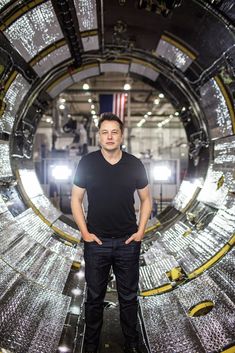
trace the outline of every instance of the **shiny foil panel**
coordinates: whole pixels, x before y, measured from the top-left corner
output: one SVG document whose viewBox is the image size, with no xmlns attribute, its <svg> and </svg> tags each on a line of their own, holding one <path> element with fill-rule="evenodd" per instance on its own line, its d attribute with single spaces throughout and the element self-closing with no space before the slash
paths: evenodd
<svg viewBox="0 0 235 353">
<path fill-rule="evenodd" d="M 20 176 L 21 182 L 25 192 L 30 199 L 38 195 L 44 194 L 40 183 L 37 177 L 35 170 L 25 169 L 19 169 L 18 171 Z"/>
<path fill-rule="evenodd" d="M 234 136 L 230 136 L 232 137 L 228 137 L 218 140 L 215 141 L 214 150 L 214 168 L 219 167 L 217 168 L 221 168 L 222 165 L 224 169 L 232 170 L 230 169 L 235 169 L 235 141 Z"/>
<path fill-rule="evenodd" d="M 4 32 L 4 33 L 12 45 L 22 56 L 27 62 L 31 60 L 35 56 L 46 47 L 62 38 L 63 36 L 59 23 L 50 1 L 48 1 L 34 8 L 23 15 L 11 24 Z"/>
<path fill-rule="evenodd" d="M 98 25 L 97 24 L 97 18 L 96 1 L 94 0 L 75 0 L 74 3 L 76 10 L 77 15 L 79 24 L 79 28 L 81 32 L 90 30 L 97 29 Z"/>
<path fill-rule="evenodd" d="M 9 143 L 7 142 L 2 142 L 4 141 L 0 142 L 0 157 L 1 155 L 0 162 L 0 178 L 11 177 L 12 177 L 12 173 L 10 160 L 10 156 Z"/>
<path fill-rule="evenodd" d="M 19 108 L 21 103 L 25 96 L 28 92 L 30 88 L 30 84 L 25 80 L 21 74 L 18 74 L 15 79 L 10 86 L 4 98 L 4 102 L 6 105 L 6 107 L 2 117 L 0 119 L 0 132 L 4 132 L 9 134 L 11 133 L 15 118 L 15 116 Z"/>
<path fill-rule="evenodd" d="M 98 35 L 93 36 L 83 37 L 82 38 L 82 42 L 84 51 L 87 52 L 85 51 L 98 50 L 99 48 L 99 40 Z"/>
<path fill-rule="evenodd" d="M 41 196 L 37 196 L 31 199 L 31 201 L 34 205 L 49 223 L 53 223 L 63 214 L 58 209 L 54 207 L 47 197 L 44 195 L 39 195 Z"/>
<path fill-rule="evenodd" d="M 234 321 L 235 307 L 232 301 L 223 292 L 216 282 L 205 272 L 199 277 L 188 283 L 178 287 L 172 292 L 156 296 L 140 299 L 140 304 L 148 340 L 151 352 L 166 353 L 166 352 L 183 353 L 213 352 L 222 351 L 224 347 L 234 342 Z M 190 309 L 197 304 L 210 299 L 215 305 L 211 312 L 205 315 L 191 318 L 188 314 Z"/>
<path fill-rule="evenodd" d="M 74 83 L 72 79 L 73 78 L 69 76 L 64 79 L 57 82 L 59 83 L 56 83 L 51 87 L 47 89 L 48 94 L 53 98 L 54 98 Z"/>
<path fill-rule="evenodd" d="M 0 271 L 1 275 L 0 288 L 0 298 L 6 298 L 1 303 L 0 343 L 3 347 L 17 353 L 49 353 L 56 352 L 66 316 L 68 312 L 71 299 L 68 297 L 40 286 L 30 281 L 22 275 L 18 274 L 0 259 Z"/>
<path fill-rule="evenodd" d="M 228 137 L 221 139 L 215 141 L 214 150 L 214 162 L 213 169 L 216 170 L 224 170 L 225 172 L 229 172 L 233 175 L 232 182 L 229 188 L 230 193 L 231 192 L 235 192 L 235 176 L 234 172 L 235 168 L 235 145 L 234 136 L 230 136 L 232 137 Z"/>
<path fill-rule="evenodd" d="M 156 51 L 156 55 L 165 59 L 176 66 L 179 69 L 184 72 L 185 72 L 192 62 L 192 60 L 189 56 L 173 45 L 162 39 L 161 39 L 157 47 Z"/>
<path fill-rule="evenodd" d="M 10 0 L 0 0 L 0 10 L 7 4 L 12 1 Z"/>
<path fill-rule="evenodd" d="M 101 72 L 119 72 L 128 73 L 129 69 L 129 65 L 125 64 L 111 63 L 101 63 L 100 66 Z"/>
<path fill-rule="evenodd" d="M 153 69 L 143 65 L 137 63 L 133 63 L 133 61 L 130 66 L 130 72 L 133 72 L 137 74 L 147 78 L 155 82 L 159 75 L 159 72 L 158 72 Z"/>
<path fill-rule="evenodd" d="M 181 211 L 186 208 L 189 203 L 191 202 L 195 195 L 197 190 L 198 190 L 198 183 L 196 180 L 194 181 L 183 180 L 181 184 L 178 192 L 172 202 L 173 206 L 178 210 Z"/>
<path fill-rule="evenodd" d="M 200 88 L 201 100 L 202 105 L 204 109 L 208 125 L 209 125 L 209 132 L 212 139 L 215 139 L 227 136 L 233 134 L 232 123 L 229 111 L 224 97 L 218 85 L 214 79 L 211 79 L 204 85 Z"/>
<path fill-rule="evenodd" d="M 47 73 L 49 71 L 54 67 L 60 63 L 61 63 L 71 57 L 71 55 L 69 49 L 67 45 L 65 45 L 61 47 L 56 49 L 38 62 L 37 63 L 37 64 L 33 66 L 33 68 L 37 73 L 40 77 Z"/>
<path fill-rule="evenodd" d="M 224 201 L 229 190 L 230 185 L 232 185 L 233 179 L 233 175 L 232 173 L 222 169 L 218 170 L 214 170 L 213 165 L 211 165 L 208 169 L 208 170 L 205 182 L 202 189 L 197 198 L 197 200 L 202 202 L 215 208 L 220 208 Z M 223 184 L 219 183 L 222 178 L 224 178 L 224 180 Z"/>
<path fill-rule="evenodd" d="M 63 232 L 79 240 L 81 239 L 81 233 L 77 230 L 73 228 L 67 224 L 58 219 L 53 225 L 54 226 Z"/>
<path fill-rule="evenodd" d="M 1 214 L 7 211 L 8 209 L 1 195 L 0 196 L 0 214 Z"/>
<path fill-rule="evenodd" d="M 74 83 L 79 82 L 93 76 L 96 76 L 100 74 L 99 68 L 98 66 L 94 66 L 94 67 L 80 71 L 77 73 L 72 75 L 72 80 L 73 78 Z"/>
<path fill-rule="evenodd" d="M 73 247 L 65 245 L 65 244 L 54 237 L 54 230 L 50 227 L 37 215 L 36 215 L 32 209 L 28 209 L 16 217 L 14 218 L 18 223 L 30 236 L 32 238 L 38 243 L 49 249 L 53 252 L 59 255 L 67 258 L 74 261 L 78 257 L 78 253 L 82 258 L 81 249 L 77 249 Z"/>
</svg>

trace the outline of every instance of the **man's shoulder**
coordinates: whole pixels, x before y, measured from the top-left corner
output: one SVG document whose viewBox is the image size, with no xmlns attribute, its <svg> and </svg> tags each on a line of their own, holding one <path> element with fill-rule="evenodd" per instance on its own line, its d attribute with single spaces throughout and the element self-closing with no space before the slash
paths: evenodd
<svg viewBox="0 0 235 353">
<path fill-rule="evenodd" d="M 127 162 L 131 162 L 136 164 L 140 164 L 142 163 L 140 159 L 133 155 L 129 153 L 123 151 L 125 159 L 129 161 Z"/>
<path fill-rule="evenodd" d="M 99 157 L 100 155 L 100 150 L 96 150 L 98 151 L 94 151 L 87 154 L 83 156 L 81 160 L 84 161 L 90 161 L 95 159 Z"/>
</svg>

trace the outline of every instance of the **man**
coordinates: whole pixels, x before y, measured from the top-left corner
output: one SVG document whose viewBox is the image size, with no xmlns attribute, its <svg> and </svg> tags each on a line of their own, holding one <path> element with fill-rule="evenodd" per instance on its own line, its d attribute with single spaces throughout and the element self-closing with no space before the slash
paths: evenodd
<svg viewBox="0 0 235 353">
<path fill-rule="evenodd" d="M 111 266 L 115 274 L 120 308 L 120 320 L 125 340 L 124 353 L 140 353 L 138 346 L 137 317 L 138 306 L 137 295 L 139 275 L 139 258 L 141 242 L 144 235 L 145 228 L 151 212 L 152 205 L 146 172 L 140 160 L 120 149 L 123 139 L 123 123 L 117 116 L 110 113 L 106 113 L 101 116 L 98 126 L 101 150 L 88 154 L 81 159 L 75 174 L 71 205 L 74 218 L 81 232 L 84 243 L 85 277 L 87 284 L 87 299 L 85 305 L 85 317 L 86 327 L 84 340 L 85 348 L 85 353 L 96 353 L 98 346 L 103 317 L 103 304 Z M 134 206 L 134 193 L 136 189 L 140 200 L 140 211 L 139 224 L 137 227 Z M 87 192 L 88 200 L 88 206 L 87 223 L 85 220 L 82 205 L 85 192 Z"/>
</svg>

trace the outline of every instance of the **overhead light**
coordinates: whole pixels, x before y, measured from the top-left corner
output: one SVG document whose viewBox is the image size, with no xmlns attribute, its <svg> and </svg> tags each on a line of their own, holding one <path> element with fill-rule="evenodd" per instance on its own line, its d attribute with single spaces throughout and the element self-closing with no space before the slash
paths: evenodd
<svg viewBox="0 0 235 353">
<path fill-rule="evenodd" d="M 96 115 L 96 111 L 95 110 L 91 110 L 91 114 L 94 115 Z"/>
<path fill-rule="evenodd" d="M 146 114 L 145 113 L 144 118 L 148 118 L 148 114 Z"/>
<path fill-rule="evenodd" d="M 182 107 L 182 112 L 186 111 L 186 108 L 184 107 Z"/>
<path fill-rule="evenodd" d="M 59 98 L 60 103 L 65 103 L 66 101 L 66 99 L 61 97 L 62 98 Z"/>
<path fill-rule="evenodd" d="M 93 103 L 91 106 L 91 109 L 94 109 L 95 107 L 95 105 Z"/>
<path fill-rule="evenodd" d="M 97 115 L 94 114 L 92 117 L 93 119 L 97 119 Z"/>
<path fill-rule="evenodd" d="M 89 84 L 85 83 L 83 85 L 83 89 L 85 90 L 89 90 L 90 86 L 89 88 Z"/>
<path fill-rule="evenodd" d="M 137 127 L 141 127 L 146 121 L 146 119 L 145 118 L 141 119 L 141 120 L 138 124 L 137 122 Z"/>
<path fill-rule="evenodd" d="M 158 98 L 162 98 L 160 99 L 164 98 L 164 94 L 162 93 L 161 92 L 158 96 L 160 97 Z"/>
<path fill-rule="evenodd" d="M 92 99 L 90 97 L 88 100 L 89 103 L 92 103 Z"/>
<path fill-rule="evenodd" d="M 126 90 L 126 91 L 131 89 L 131 85 L 129 83 L 125 83 L 123 89 Z"/>
<path fill-rule="evenodd" d="M 157 125 L 160 129 L 162 127 L 162 123 L 158 123 Z"/>
<path fill-rule="evenodd" d="M 59 107 L 60 110 L 64 110 L 65 109 L 65 105 L 64 104 L 60 104 Z"/>
<path fill-rule="evenodd" d="M 51 118 L 47 118 L 46 121 L 48 123 L 49 123 L 53 120 Z"/>
<path fill-rule="evenodd" d="M 175 116 L 179 116 L 179 112 L 177 110 L 174 114 Z"/>
<path fill-rule="evenodd" d="M 158 105 L 160 102 L 160 101 L 157 97 L 154 101 L 154 104 Z"/>
<path fill-rule="evenodd" d="M 152 112 L 150 111 L 148 112 L 147 113 L 148 116 L 152 115 Z"/>
<path fill-rule="evenodd" d="M 51 173 L 54 179 L 63 181 L 67 180 L 71 177 L 72 173 L 72 170 L 66 165 L 55 165 L 57 166 L 53 166 L 52 171 Z"/>
</svg>

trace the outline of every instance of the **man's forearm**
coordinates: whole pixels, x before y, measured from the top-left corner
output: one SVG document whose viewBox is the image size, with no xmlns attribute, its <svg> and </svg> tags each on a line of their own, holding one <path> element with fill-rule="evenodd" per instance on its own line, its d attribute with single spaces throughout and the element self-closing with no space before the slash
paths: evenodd
<svg viewBox="0 0 235 353">
<path fill-rule="evenodd" d="M 88 233 L 87 225 L 86 224 L 84 212 L 82 204 L 80 202 L 76 202 L 76 204 L 72 203 L 71 207 L 72 209 L 72 213 L 75 221 L 83 237 L 86 233 Z"/>
<path fill-rule="evenodd" d="M 144 234 L 145 229 L 151 213 L 152 205 L 151 200 L 149 199 L 145 199 L 147 200 L 142 201 L 140 207 L 139 223 L 138 227 L 138 231 L 142 232 Z"/>
</svg>

